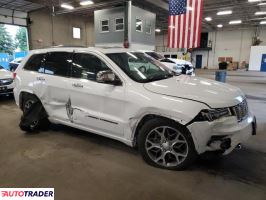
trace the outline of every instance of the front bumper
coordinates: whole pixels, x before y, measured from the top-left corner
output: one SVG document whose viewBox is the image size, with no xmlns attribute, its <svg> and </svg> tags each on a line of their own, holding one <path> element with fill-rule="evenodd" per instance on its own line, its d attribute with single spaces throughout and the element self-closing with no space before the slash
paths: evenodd
<svg viewBox="0 0 266 200">
<path fill-rule="evenodd" d="M 251 136 L 256 134 L 256 118 L 250 112 L 249 115 L 244 121 L 238 122 L 237 118 L 233 116 L 224 118 L 211 122 L 206 121 L 202 122 L 195 122 L 191 124 L 187 127 L 191 133 L 195 146 L 197 153 L 201 154 L 207 151 L 214 151 L 223 150 L 224 155 L 228 154 L 233 150 L 234 150 L 237 145 L 249 139 Z"/>
</svg>

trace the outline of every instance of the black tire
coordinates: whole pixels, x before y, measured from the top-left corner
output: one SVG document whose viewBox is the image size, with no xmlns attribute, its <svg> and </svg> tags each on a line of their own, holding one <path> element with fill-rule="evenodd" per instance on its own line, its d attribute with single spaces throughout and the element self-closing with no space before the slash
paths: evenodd
<svg viewBox="0 0 266 200">
<path fill-rule="evenodd" d="M 26 132 L 32 133 L 34 132 L 38 132 L 38 130 L 46 130 L 49 128 L 50 124 L 50 123 L 47 117 L 45 117 L 41 119 L 35 119 L 37 120 L 33 123 L 35 124 L 26 124 L 21 122 L 20 125 L 20 129 Z M 28 105 L 32 104 L 32 105 L 37 102 L 39 102 L 39 101 L 35 96 L 31 95 L 26 95 L 23 99 L 22 109 L 23 115 L 21 118 L 21 120 L 22 122 L 24 116 L 27 111 L 27 109 L 30 109 L 30 106 Z M 41 106 L 41 111 L 43 115 L 47 116 L 46 112 L 42 105 Z"/>
<path fill-rule="evenodd" d="M 141 154 L 144 160 L 149 164 L 156 167 L 171 170 L 183 170 L 193 163 L 197 157 L 197 155 L 194 144 L 193 140 L 189 131 L 185 128 L 173 121 L 162 118 L 156 118 L 148 121 L 140 128 L 138 136 L 138 147 Z M 165 136 L 165 143 L 160 144 L 162 139 L 163 138 L 159 138 L 160 142 L 153 141 L 153 144 L 159 145 L 161 147 L 156 146 L 154 149 L 150 146 L 151 150 L 148 150 L 149 147 L 147 147 L 150 142 L 150 136 L 158 134 L 157 130 L 160 130 L 160 127 L 163 131 L 163 135 Z M 160 159 L 165 162 L 161 163 L 157 162 L 151 158 L 154 154 L 158 155 L 158 154 L 164 157 L 164 159 Z M 176 138 L 172 141 L 179 141 L 183 143 L 175 142 L 171 142 L 171 138 L 176 132 Z M 166 162 L 167 159 L 173 162 L 175 157 L 177 163 L 171 162 Z M 183 156 L 180 160 L 179 153 Z M 152 151 L 156 150 L 156 153 L 152 152 Z M 178 149 L 175 145 L 178 144 Z M 182 151 L 181 153 L 176 151 Z M 165 146 L 163 145 L 168 144 Z"/>
</svg>

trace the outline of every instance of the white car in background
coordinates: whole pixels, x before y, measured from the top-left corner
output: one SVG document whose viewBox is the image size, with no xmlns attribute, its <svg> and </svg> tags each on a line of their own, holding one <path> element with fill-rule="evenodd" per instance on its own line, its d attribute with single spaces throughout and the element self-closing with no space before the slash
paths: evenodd
<svg viewBox="0 0 266 200">
<path fill-rule="evenodd" d="M 61 48 L 44 49 L 32 51 L 22 62 L 16 71 L 14 95 L 17 104 L 23 111 L 20 126 L 23 131 L 34 131 L 41 127 L 47 128 L 49 121 L 58 124 L 62 124 L 114 139 L 133 147 L 137 146 L 145 161 L 154 166 L 169 169 L 183 169 L 191 164 L 197 155 L 210 151 L 217 151 L 221 154 L 226 155 L 233 151 L 237 145 L 245 141 L 252 135 L 256 134 L 256 121 L 255 117 L 248 108 L 246 97 L 241 90 L 233 86 L 206 79 L 183 75 L 173 76 L 161 63 L 142 52 L 131 51 L 127 49 L 77 48 Z"/>
<path fill-rule="evenodd" d="M 140 51 L 161 62 L 163 64 L 171 71 L 178 75 L 181 74 L 191 75 L 195 75 L 194 72 L 195 70 L 191 62 L 186 61 L 186 60 L 170 58 L 165 58 L 161 55 L 153 51 Z"/>
<path fill-rule="evenodd" d="M 0 66 L 0 95 L 4 95 L 13 94 L 14 85 L 13 74 L 13 73 L 5 69 L 4 67 Z"/>
<path fill-rule="evenodd" d="M 168 68 L 177 74 L 183 74 L 190 75 L 194 75 L 194 68 L 191 62 L 185 61 L 185 60 L 170 58 L 166 58 L 159 61 L 164 64 Z"/>
<path fill-rule="evenodd" d="M 24 59 L 22 58 L 17 58 L 15 59 L 9 63 L 9 67 L 11 72 L 14 72 L 22 61 Z"/>
</svg>

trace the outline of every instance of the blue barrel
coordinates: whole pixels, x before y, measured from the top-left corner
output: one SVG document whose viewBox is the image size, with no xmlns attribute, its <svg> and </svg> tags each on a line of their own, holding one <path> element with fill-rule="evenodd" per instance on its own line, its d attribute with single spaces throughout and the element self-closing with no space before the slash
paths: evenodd
<svg viewBox="0 0 266 200">
<path fill-rule="evenodd" d="M 227 71 L 216 71 L 216 73 L 215 80 L 221 82 L 225 83 L 226 81 Z"/>
</svg>

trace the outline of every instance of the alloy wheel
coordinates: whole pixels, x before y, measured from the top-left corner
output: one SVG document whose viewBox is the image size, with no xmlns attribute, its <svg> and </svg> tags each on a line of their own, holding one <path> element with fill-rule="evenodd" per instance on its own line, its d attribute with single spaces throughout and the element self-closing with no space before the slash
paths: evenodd
<svg viewBox="0 0 266 200">
<path fill-rule="evenodd" d="M 164 167 L 175 167 L 179 165 L 186 160 L 186 159 L 188 155 L 188 143 L 185 137 L 179 131 L 174 128 L 167 126 L 160 126 L 162 127 L 157 127 L 148 133 L 145 143 L 145 147 L 149 157 L 156 163 Z"/>
</svg>

